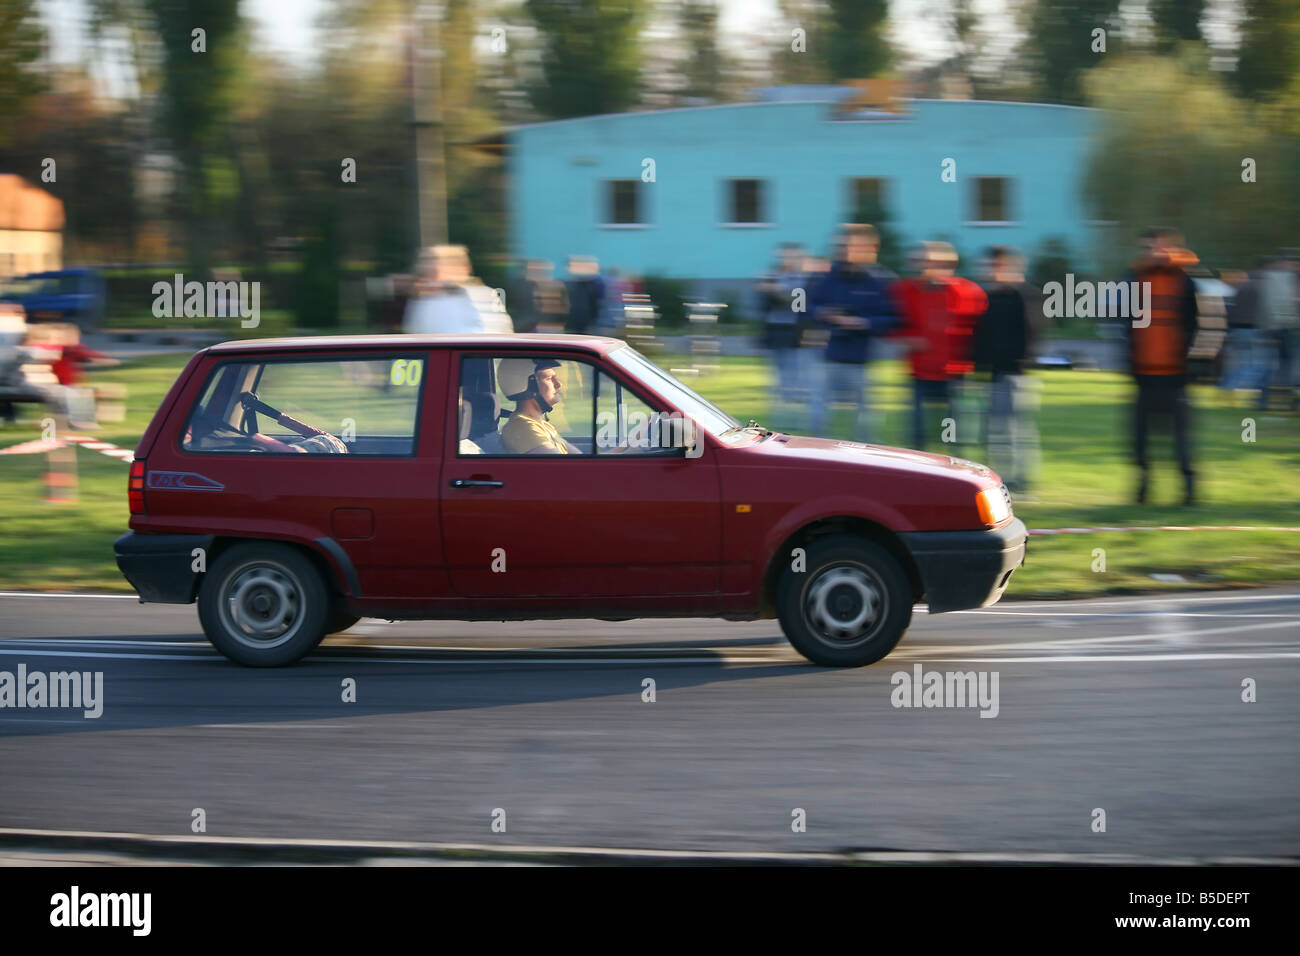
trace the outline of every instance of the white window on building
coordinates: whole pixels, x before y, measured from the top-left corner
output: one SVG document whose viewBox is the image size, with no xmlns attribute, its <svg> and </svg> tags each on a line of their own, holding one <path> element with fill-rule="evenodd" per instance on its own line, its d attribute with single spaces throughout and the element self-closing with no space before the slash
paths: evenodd
<svg viewBox="0 0 1300 956">
<path fill-rule="evenodd" d="M 978 176 L 972 179 L 973 184 L 971 221 L 977 223 L 1007 223 L 1015 221 L 1011 206 L 1011 181 L 1009 177 Z"/>
<path fill-rule="evenodd" d="M 644 224 L 640 181 L 635 179 L 606 180 L 605 225 L 640 225 Z"/>
<path fill-rule="evenodd" d="M 762 179 L 737 178 L 725 180 L 724 211 L 724 225 L 768 225 L 767 204 L 767 181 Z"/>
</svg>

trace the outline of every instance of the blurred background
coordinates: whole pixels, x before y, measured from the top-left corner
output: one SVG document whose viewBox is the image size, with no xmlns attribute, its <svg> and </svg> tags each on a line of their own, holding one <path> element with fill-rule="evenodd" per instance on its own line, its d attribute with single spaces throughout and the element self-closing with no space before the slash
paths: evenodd
<svg viewBox="0 0 1300 956">
<path fill-rule="evenodd" d="M 777 240 L 796 240 L 825 255 L 835 223 L 856 217 L 883 231 L 882 262 L 898 266 L 905 246 L 922 238 L 952 241 L 968 274 L 989 242 L 1013 242 L 1029 256 L 1030 277 L 1113 275 L 1122 269 L 1138 231 L 1154 222 L 1176 225 L 1212 269 L 1244 269 L 1291 241 L 1300 174 L 1300 8 L 1286 0 L 699 0 L 630 3 L 620 0 L 419 3 L 412 0 L 3 0 L 0 6 L 0 216 L 0 278 L 86 267 L 102 282 L 82 301 L 96 323 L 128 329 L 171 323 L 151 317 L 152 282 L 183 270 L 188 280 L 222 276 L 262 282 L 262 331 L 391 326 L 421 249 L 443 242 L 467 246 L 474 274 L 490 287 L 515 291 L 531 257 L 553 263 L 561 280 L 568 255 L 589 255 L 653 296 L 663 322 L 685 324 L 684 299 L 720 299 L 725 324 L 757 319 L 746 281 L 767 267 Z M 876 128 L 810 153 L 796 104 L 844 102 L 855 81 L 876 81 L 855 117 L 910 123 L 907 134 Z M 651 179 L 668 189 L 686 166 L 713 179 L 752 176 L 723 196 L 699 196 L 709 219 L 707 235 L 674 218 L 695 196 L 637 208 L 643 156 L 658 160 Z M 941 194 L 938 162 L 974 145 L 987 150 L 985 168 L 958 167 L 962 190 Z M 751 109 L 675 114 L 633 122 L 533 126 L 559 120 L 740 104 Z M 747 147 L 784 144 L 788 184 L 746 158 Z M 1098 107 L 1105 113 L 992 112 L 977 101 Z M 716 228 L 728 218 L 765 215 L 782 234 Z M 840 156 L 858 155 L 857 168 L 826 175 Z M 982 222 L 1014 222 L 993 236 Z M 753 111 L 761 103 L 785 106 L 785 113 Z"/>
<path fill-rule="evenodd" d="M 128 454 L 189 353 L 210 341 L 301 332 L 442 331 L 469 317 L 485 329 L 598 331 L 627 337 L 734 414 L 801 431 L 782 417 L 814 401 L 811 383 L 783 389 L 764 329 L 774 271 L 811 287 L 829 266 L 840 222 L 874 223 L 882 265 L 912 276 L 907 252 L 923 240 L 952 245 L 957 275 L 985 281 L 989 247 L 1017 249 L 1028 287 L 1125 278 L 1142 231 L 1156 224 L 1179 229 L 1196 255 L 1202 331 L 1193 358 L 1205 479 L 1201 522 L 1275 529 L 1226 533 L 1195 554 L 1169 535 L 1156 544 L 1115 540 L 1128 571 L 1081 575 L 1094 540 L 1068 535 L 1043 543 L 1019 581 L 1021 594 L 1076 594 L 1108 589 L 1287 580 L 1300 574 L 1292 533 L 1298 439 L 1293 375 L 1254 444 L 1242 445 L 1243 409 L 1267 405 L 1270 367 L 1252 357 L 1250 319 L 1232 300 L 1266 268 L 1279 277 L 1300 265 L 1300 5 L 1289 0 L 482 0 L 0 0 L 0 411 L 1 517 L 14 542 L 0 556 L 0 586 L 124 588 L 108 545 L 126 524 L 123 462 L 89 451 L 53 465 L 46 418 L 57 415 Z M 1119 321 L 1045 314 L 1032 362 L 1041 389 L 1039 498 L 1016 506 L 1037 527 L 1186 521 L 1157 505 L 1133 513 Z M 261 317 L 251 328 L 232 316 L 158 314 L 155 284 L 187 280 L 257 283 Z M 908 445 L 911 382 L 897 347 L 882 341 L 872 370 L 879 442 Z M 849 409 L 833 403 L 824 434 L 854 438 Z M 1221 354 L 1233 322 L 1244 329 L 1238 357 L 1225 365 Z M 59 468 L 80 470 L 79 495 L 60 490 Z M 800 249 L 800 263 L 774 267 L 784 246 Z M 988 461 L 978 439 L 960 450 Z M 66 500 L 58 515 L 31 503 Z"/>
</svg>

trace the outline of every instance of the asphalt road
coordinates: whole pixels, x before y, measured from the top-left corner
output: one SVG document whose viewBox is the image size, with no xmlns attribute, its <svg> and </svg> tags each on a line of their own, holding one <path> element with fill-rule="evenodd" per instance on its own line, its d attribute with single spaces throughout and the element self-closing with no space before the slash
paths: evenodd
<svg viewBox="0 0 1300 956">
<path fill-rule="evenodd" d="M 103 671 L 103 713 L 93 720 L 74 710 L 0 708 L 0 827 L 190 835 L 193 809 L 205 810 L 207 835 L 456 843 L 803 852 L 871 848 L 917 851 L 1128 854 L 1149 858 L 1300 857 L 1300 589 L 994 607 L 932 617 L 918 610 L 909 633 L 892 656 L 869 669 L 835 670 L 809 666 L 788 647 L 774 622 L 686 621 L 360 624 L 293 668 L 249 671 L 224 662 L 202 639 L 192 607 L 144 606 L 120 597 L 0 595 L 0 671 Z M 998 674 L 998 716 L 981 719 L 978 708 L 894 708 L 891 676 L 929 670 Z M 806 811 L 807 832 L 792 832 L 793 809 Z M 356 680 L 356 703 L 341 700 L 344 678 Z M 1256 703 L 1241 700 L 1246 677 L 1256 681 Z M 495 809 L 505 810 L 506 833 L 491 830 Z M 655 680 L 655 702 L 642 701 L 644 678 Z M 1105 810 L 1105 833 L 1093 831 L 1096 807 Z"/>
</svg>

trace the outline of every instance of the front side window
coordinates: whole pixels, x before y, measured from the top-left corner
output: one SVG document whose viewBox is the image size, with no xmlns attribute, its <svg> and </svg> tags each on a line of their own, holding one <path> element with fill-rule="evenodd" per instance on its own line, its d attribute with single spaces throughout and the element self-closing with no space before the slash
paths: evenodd
<svg viewBox="0 0 1300 956">
<path fill-rule="evenodd" d="M 212 373 L 191 415 L 181 444 L 184 451 L 208 453 L 313 454 L 380 456 L 414 455 L 416 428 L 424 381 L 425 359 L 418 356 L 390 356 L 379 358 L 314 359 L 222 363 Z"/>
<path fill-rule="evenodd" d="M 461 359 L 458 388 L 459 414 L 458 454 L 504 456 L 531 455 L 592 455 L 593 383 L 595 370 L 589 363 L 561 357 L 507 355 L 503 356 L 468 356 Z"/>
<path fill-rule="evenodd" d="M 564 357 L 506 355 L 463 358 L 460 365 L 457 455 L 462 456 L 507 456 L 680 455 L 693 434 L 690 426 L 652 407 L 621 381 L 597 369 L 592 363 Z"/>
</svg>

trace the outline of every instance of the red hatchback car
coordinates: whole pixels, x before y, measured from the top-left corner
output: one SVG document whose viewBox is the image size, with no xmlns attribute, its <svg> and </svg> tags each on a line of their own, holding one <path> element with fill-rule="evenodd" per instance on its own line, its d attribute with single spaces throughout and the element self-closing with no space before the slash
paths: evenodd
<svg viewBox="0 0 1300 956">
<path fill-rule="evenodd" d="M 777 617 L 794 648 L 817 664 L 851 666 L 873 663 L 891 652 L 910 623 L 913 604 L 924 599 L 932 612 L 987 606 L 999 599 L 1025 554 L 1026 531 L 997 476 L 981 465 L 944 455 L 782 434 L 735 420 L 619 340 L 573 335 L 432 336 L 388 335 L 229 342 L 197 352 L 173 385 L 136 449 L 129 480 L 130 530 L 114 543 L 118 566 L 145 602 L 194 603 L 208 639 L 231 660 L 256 667 L 289 664 L 363 616 L 396 619 L 500 620 L 711 616 L 737 620 Z"/>
</svg>

